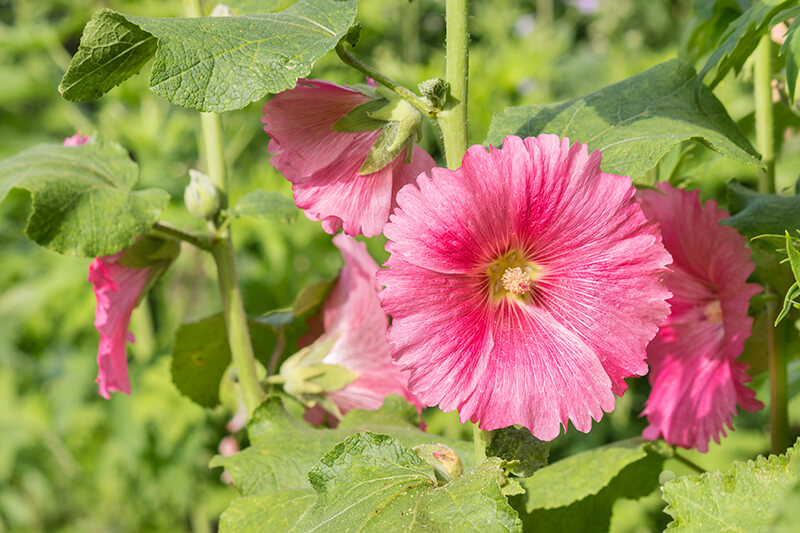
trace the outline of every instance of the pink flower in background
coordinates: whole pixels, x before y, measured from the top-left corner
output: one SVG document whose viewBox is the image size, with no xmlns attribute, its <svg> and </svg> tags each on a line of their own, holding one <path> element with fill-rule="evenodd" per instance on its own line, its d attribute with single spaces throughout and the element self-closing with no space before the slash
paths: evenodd
<svg viewBox="0 0 800 533">
<path fill-rule="evenodd" d="M 648 348 L 648 359 L 651 369 L 649 376 L 652 390 L 644 411 L 650 424 L 642 435 L 648 439 L 655 439 L 662 435 L 669 444 L 706 451 L 711 437 L 718 443 L 720 433 L 724 436 L 738 405 L 749 412 L 764 407 L 745 384 L 750 381 L 746 364 L 735 360 L 741 353 L 752 326 L 752 319 L 748 317 L 749 299 L 762 290 L 759 285 L 745 283 L 754 268 L 745 240 L 735 229 L 718 225 L 730 215 L 710 199 L 703 208 L 697 191 L 689 192 L 661 183 L 658 191 L 640 190 L 639 195 L 644 213 L 660 223 L 664 244 L 673 257 L 672 271 L 665 280 L 673 295 L 670 301 L 671 313 Z"/>
<path fill-rule="evenodd" d="M 342 389 L 327 393 L 343 414 L 354 408 L 375 409 L 381 407 L 387 395 L 396 394 L 406 397 L 411 403 L 419 406 L 419 401 L 409 393 L 407 386 L 408 375 L 392 361 L 386 335 L 388 318 L 382 310 L 377 295 L 378 288 L 374 278 L 379 266 L 367 253 L 365 244 L 357 241 L 344 234 L 338 234 L 332 239 L 343 255 L 345 264 L 338 279 L 324 302 L 321 314 L 324 333 L 317 342 L 335 338 L 333 346 L 321 362 L 327 364 L 340 365 L 353 371 L 359 376 Z M 314 422 L 320 422 L 322 413 L 319 407 L 311 410 L 308 418 Z"/>
<path fill-rule="evenodd" d="M 430 170 L 435 164 L 432 158 L 422 149 L 415 144 L 410 164 L 405 164 L 407 148 L 403 150 L 393 161 L 376 172 L 361 176 L 359 172 L 380 133 L 380 129 L 360 132 L 333 131 L 333 126 L 357 106 L 369 102 L 371 98 L 355 90 L 326 81 L 300 79 L 295 88 L 276 95 L 263 106 L 262 122 L 266 132 L 271 138 L 267 149 L 274 154 L 270 161 L 293 185 L 295 203 L 311 220 L 322 221 L 323 230 L 332 234 L 343 228 L 346 234 L 372 236 L 380 234 L 395 203 L 396 192 L 404 185 L 413 181 L 420 173 Z"/>
<path fill-rule="evenodd" d="M 90 137 L 81 135 L 80 130 L 72 136 L 64 139 L 63 144 L 65 146 L 78 146 L 87 143 Z"/>
<path fill-rule="evenodd" d="M 140 295 L 147 284 L 152 268 L 135 269 L 124 266 L 119 261 L 124 251 L 111 256 L 96 258 L 89 267 L 88 281 L 93 284 L 97 304 L 94 324 L 100 335 L 100 341 L 97 358 L 99 368 L 97 380 L 100 395 L 107 399 L 111 397 L 109 392 L 120 391 L 130 395 L 130 384 L 128 376 L 126 349 L 126 341 L 134 343 L 134 336 L 127 331 L 131 314 L 137 303 Z"/>
<path fill-rule="evenodd" d="M 645 349 L 669 311 L 665 301 L 670 295 L 661 282 L 671 258 L 662 245 L 657 227 L 646 220 L 634 196 L 630 179 L 601 172 L 601 152 L 588 153 L 586 146 L 550 135 L 533 138 L 506 137 L 502 150 L 471 146 L 459 170 L 432 169 L 432 179 L 424 175 L 398 193 L 398 208 L 385 228 L 391 255 L 377 279 L 385 288 L 379 295 L 384 310 L 394 318 L 388 335 L 397 362 L 410 371 L 409 388 L 426 405 L 438 405 L 445 411 L 458 409 L 462 421 L 469 419 L 489 430 L 516 424 L 524 425 L 538 438 L 551 441 L 569 421 L 583 433 L 615 405 L 615 398 L 628 388 L 623 378 L 646 374 Z"/>
</svg>

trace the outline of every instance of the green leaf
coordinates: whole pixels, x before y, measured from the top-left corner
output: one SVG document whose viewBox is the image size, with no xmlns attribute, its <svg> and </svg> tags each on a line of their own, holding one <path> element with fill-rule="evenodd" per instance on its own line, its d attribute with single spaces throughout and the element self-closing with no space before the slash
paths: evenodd
<svg viewBox="0 0 800 533">
<path fill-rule="evenodd" d="M 790 490 L 785 493 L 780 503 L 777 507 L 773 522 L 773 528 L 769 531 L 772 533 L 795 533 L 798 524 L 800 524 L 800 460 L 795 459 L 790 462 L 791 473 L 796 480 Z"/>
<path fill-rule="evenodd" d="M 777 326 L 783 320 L 794 305 L 796 305 L 797 299 L 800 298 L 800 286 L 797 281 L 790 286 L 785 296 L 782 309 L 776 318 L 774 325 Z"/>
<path fill-rule="evenodd" d="M 619 442 L 574 455 L 540 469 L 531 477 L 519 481 L 526 490 L 526 495 L 512 499 L 512 503 L 520 512 L 526 531 L 537 532 L 564 531 L 579 531 L 583 533 L 604 532 L 608 530 L 613 505 L 620 498 L 640 498 L 653 492 L 658 487 L 658 479 L 664 459 L 660 455 L 648 452 L 648 444 L 640 438 Z"/>
<path fill-rule="evenodd" d="M 728 207 L 733 216 L 722 221 L 721 224 L 731 226 L 747 237 L 769 234 L 783 235 L 786 230 L 793 232 L 800 227 L 800 196 L 780 196 L 773 194 L 764 194 L 758 193 L 736 182 L 729 182 L 728 187 Z"/>
<path fill-rule="evenodd" d="M 370 421 L 370 430 L 393 436 L 405 445 L 411 447 L 421 444 L 441 443 L 455 449 L 467 469 L 473 465 L 473 448 L 472 443 L 426 433 L 408 422 L 408 408 L 404 399 L 389 399 L 373 418 L 358 409 L 347 412 L 336 430 L 315 428 L 303 421 L 292 418 L 284 407 L 281 398 L 271 395 L 256 411 L 248 427 L 251 443 L 250 447 L 232 456 L 216 456 L 211 463 L 211 467 L 222 466 L 228 471 L 241 494 L 245 496 L 292 488 L 301 489 L 309 488 L 307 473 L 323 454 L 348 436 L 368 428 L 359 425 L 358 421 Z"/>
<path fill-rule="evenodd" d="M 245 195 L 238 201 L 234 209 L 229 211 L 229 216 L 234 218 L 247 217 L 252 217 L 289 223 L 295 220 L 299 211 L 292 200 L 277 192 L 269 192 L 262 190 L 256 190 Z"/>
<path fill-rule="evenodd" d="M 800 253 L 795 247 L 793 240 L 788 231 L 785 231 L 785 235 L 786 249 L 792 272 L 796 282 L 800 284 Z"/>
<path fill-rule="evenodd" d="M 431 468 L 412 451 L 392 437 L 367 432 L 349 437 L 325 455 L 309 473 L 309 478 L 317 494 L 317 502 L 308 509 L 293 530 L 343 533 L 361 531 L 411 531 L 496 532 L 521 531 L 521 523 L 501 492 L 498 483 L 501 460 L 494 459 L 440 487 Z"/>
<path fill-rule="evenodd" d="M 220 518 L 220 533 L 280 533 L 289 531 L 303 514 L 314 502 L 316 497 L 314 491 L 310 489 L 292 489 L 282 491 L 237 498 L 233 500 L 228 508 L 222 514 Z"/>
<path fill-rule="evenodd" d="M 766 34 L 771 26 L 779 20 L 772 20 L 787 6 L 794 4 L 796 0 L 757 0 L 742 15 L 730 24 L 721 38 L 720 43 L 707 61 L 697 77 L 696 87 L 699 91 L 705 76 L 714 68 L 715 73 L 710 84 L 712 88 L 720 82 L 732 67 L 738 74 L 747 59 L 755 49 L 762 35 Z"/>
<path fill-rule="evenodd" d="M 80 47 L 61 84 L 63 97 L 75 101 L 84 101 L 100 96 L 135 73 L 154 53 L 155 57 L 150 78 L 150 87 L 157 94 L 175 104 L 200 110 L 220 112 L 242 108 L 266 96 L 294 87 L 297 79 L 309 74 L 313 64 L 336 45 L 352 24 L 356 13 L 357 0 L 301 0 L 279 13 L 221 17 L 181 18 L 157 18 L 137 17 L 104 10 L 97 14 L 86 28 Z M 108 50 L 108 53 L 96 54 L 97 49 Z M 157 39 L 156 49 L 150 43 Z"/>
<path fill-rule="evenodd" d="M 785 53 L 785 69 L 788 94 L 792 103 L 796 101 L 798 70 L 800 66 L 800 17 L 797 17 L 790 25 L 784 42 L 781 48 L 781 53 Z"/>
<path fill-rule="evenodd" d="M 272 13 L 283 10 L 298 2 L 298 0 L 227 0 L 221 3 L 226 5 L 230 8 L 234 15 L 257 14 Z"/>
<path fill-rule="evenodd" d="M 219 313 L 195 322 L 182 324 L 176 332 L 172 350 L 171 372 L 173 381 L 180 392 L 204 407 L 212 408 L 220 403 L 220 383 L 231 361 L 231 357 L 223 313 Z M 273 326 L 248 319 L 248 325 L 256 358 L 266 366 L 277 342 L 277 332 Z"/>
<path fill-rule="evenodd" d="M 548 133 L 570 138 L 570 142 L 580 142 L 588 145 L 590 151 L 599 150 L 603 153 L 602 169 L 606 172 L 635 177 L 643 175 L 652 168 L 674 147 L 685 140 L 698 142 L 736 161 L 755 166 L 760 165 L 758 154 L 728 115 L 725 109 L 709 89 L 701 88 L 698 104 L 692 89 L 695 71 L 678 60 L 671 60 L 632 77 L 583 97 L 553 104 L 509 108 L 501 114 L 495 113 L 486 142 L 499 147 L 506 135 L 525 137 Z"/>
<path fill-rule="evenodd" d="M 131 191 L 137 179 L 138 167 L 129 157 L 127 151 L 115 143 L 95 139 L 86 144 L 72 147 L 55 144 L 41 144 L 0 162 L 0 203 L 4 200 L 10 190 L 16 188 L 29 191 L 32 199 L 32 210 L 25 229 L 26 234 L 37 243 L 60 253 L 90 257 L 111 255 L 132 245 L 137 237 L 150 230 L 169 201 L 168 192 L 158 189 Z"/>
<path fill-rule="evenodd" d="M 523 427 L 509 427 L 491 431 L 491 439 L 486 449 L 486 455 L 498 457 L 508 462 L 513 461 L 519 461 L 519 466 L 510 470 L 514 475 L 522 477 L 529 477 L 536 471 L 547 464 L 549 453 L 549 448 L 548 444 L 532 436 L 529 430 Z"/>
<path fill-rule="evenodd" d="M 797 443 L 785 455 L 765 457 L 758 457 L 755 461 L 737 462 L 727 473 L 713 472 L 682 477 L 664 484 L 662 491 L 663 499 L 668 503 L 665 512 L 674 518 L 665 531 L 674 532 L 745 531 L 754 533 L 767 530 L 776 513 L 776 506 L 796 481 L 796 471 L 792 464 L 798 460 L 794 458 L 798 447 Z"/>
</svg>

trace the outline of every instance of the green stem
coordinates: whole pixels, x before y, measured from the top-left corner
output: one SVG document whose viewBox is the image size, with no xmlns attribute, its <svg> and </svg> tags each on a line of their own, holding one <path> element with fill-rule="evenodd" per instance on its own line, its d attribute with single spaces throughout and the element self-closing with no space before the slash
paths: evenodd
<svg viewBox="0 0 800 533">
<path fill-rule="evenodd" d="M 207 237 L 193 234 L 181 230 L 162 222 L 156 222 L 151 231 L 161 236 L 173 238 L 187 242 L 199 248 L 207 251 L 211 251 L 211 245 Z"/>
<path fill-rule="evenodd" d="M 237 273 L 231 236 L 229 230 L 222 233 L 219 239 L 211 243 L 210 250 L 217 266 L 218 280 L 230 350 L 247 411 L 250 415 L 258 406 L 264 397 L 264 393 L 258 380 L 255 358 L 244 308 L 242 295 Z M 201 122 L 207 175 L 220 192 L 220 209 L 227 207 L 228 187 L 221 122 L 219 115 L 214 113 L 201 113 Z M 183 0 L 187 16 L 199 16 L 202 12 L 199 0 Z"/>
<path fill-rule="evenodd" d="M 767 168 L 759 173 L 759 192 L 767 194 L 775 193 L 772 82 L 771 43 L 768 33 L 761 38 L 754 55 L 755 64 L 754 71 L 754 91 L 756 134 L 756 146 Z M 776 453 L 783 453 L 788 445 L 787 372 L 785 360 L 776 348 L 774 323 L 776 312 L 775 302 L 771 299 L 766 302 L 766 338 L 770 383 L 770 418 L 771 452 Z M 771 288 L 765 287 L 765 294 L 771 294 Z"/>
<path fill-rule="evenodd" d="M 449 84 L 450 88 L 445 107 L 437 116 L 442 133 L 447 165 L 451 169 L 459 168 L 467 148 L 467 116 L 469 35 L 468 37 L 468 0 L 446 0 L 446 80 Z"/>
<path fill-rule="evenodd" d="M 345 50 L 345 42 L 343 41 L 336 46 L 335 50 L 337 54 L 344 63 L 373 79 L 377 82 L 387 87 L 427 116 L 435 117 L 438 110 L 430 106 L 426 101 L 398 83 L 384 75 L 352 55 Z"/>
<path fill-rule="evenodd" d="M 678 461 L 691 468 L 700 474 L 708 472 L 706 470 L 692 461 L 685 457 L 681 455 L 676 451 L 673 452 L 672 458 Z"/>
<path fill-rule="evenodd" d="M 485 451 L 487 443 L 486 439 L 487 439 L 490 433 L 479 429 L 477 422 L 472 424 L 473 433 L 474 449 L 475 463 L 476 467 L 485 462 L 486 458 Z"/>
</svg>

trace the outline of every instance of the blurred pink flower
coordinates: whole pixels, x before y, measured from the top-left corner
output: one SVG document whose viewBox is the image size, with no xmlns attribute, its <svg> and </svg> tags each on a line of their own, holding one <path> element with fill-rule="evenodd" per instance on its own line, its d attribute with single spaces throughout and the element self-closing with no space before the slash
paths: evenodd
<svg viewBox="0 0 800 533">
<path fill-rule="evenodd" d="M 97 380 L 100 395 L 107 399 L 111 397 L 109 392 L 120 391 L 130 395 L 130 384 L 128 375 L 126 351 L 126 341 L 134 343 L 134 336 L 127 331 L 131 314 L 137 303 L 141 293 L 147 284 L 152 268 L 130 268 L 123 265 L 118 261 L 125 251 L 109 256 L 96 258 L 89 267 L 88 281 L 93 284 L 97 304 L 94 324 L 100 335 L 100 340 L 97 358 L 99 368 Z"/>
<path fill-rule="evenodd" d="M 323 230 L 332 234 L 343 228 L 348 235 L 363 234 L 368 237 L 380 234 L 395 203 L 396 192 L 403 186 L 434 166 L 434 160 L 422 149 L 414 144 L 410 165 L 405 163 L 407 149 L 403 149 L 393 161 L 376 172 L 361 176 L 359 172 L 380 133 L 380 129 L 358 132 L 345 132 L 332 130 L 334 125 L 357 106 L 369 102 L 371 98 L 353 89 L 322 80 L 300 79 L 295 88 L 277 94 L 263 106 L 262 122 L 266 132 L 271 138 L 267 149 L 274 154 L 270 161 L 293 185 L 295 203 L 311 220 L 322 221 Z"/>
<path fill-rule="evenodd" d="M 410 372 L 409 389 L 426 405 L 439 405 L 445 412 L 458 408 L 462 422 L 470 418 L 486 431 L 520 423 L 538 438 L 551 441 L 570 420 L 583 433 L 615 405 L 615 397 L 626 391 L 625 377 L 646 374 L 645 349 L 669 311 L 662 279 L 670 260 L 654 224 L 648 223 L 636 201 L 630 179 L 601 172 L 601 153 L 549 134 L 535 138 L 506 137 L 502 149 L 470 147 L 459 170 L 432 169 L 432 179 L 424 175 L 398 193 L 398 208 L 385 228 L 390 256 L 377 281 L 386 288 L 379 295 L 384 310 L 394 318 L 388 335 L 396 360 Z"/>
<path fill-rule="evenodd" d="M 90 137 L 81 135 L 80 130 L 72 136 L 64 139 L 63 144 L 65 146 L 78 146 L 87 143 Z"/>
<path fill-rule="evenodd" d="M 343 414 L 354 408 L 377 409 L 382 406 L 387 394 L 399 394 L 419 407 L 419 402 L 407 389 L 408 375 L 392 361 L 386 335 L 388 318 L 381 309 L 377 294 L 378 288 L 374 278 L 379 266 L 369 255 L 364 244 L 344 234 L 338 234 L 332 240 L 342 253 L 345 263 L 338 279 L 323 304 L 321 315 L 324 333 L 316 342 L 322 342 L 332 338 L 336 340 L 321 363 L 339 365 L 359 374 L 356 379 L 341 389 L 326 393 Z M 318 408 L 311 408 L 306 418 L 313 422 L 321 422 L 323 412 Z"/>
<path fill-rule="evenodd" d="M 642 435 L 648 439 L 655 439 L 662 435 L 669 444 L 706 451 L 711 437 L 719 444 L 719 434 L 725 435 L 725 425 L 730 427 L 737 405 L 748 411 L 756 411 L 764 406 L 745 383 L 750 381 L 745 363 L 736 361 L 751 330 L 752 320 L 748 315 L 749 299 L 762 290 L 759 285 L 745 283 L 754 268 L 745 240 L 735 229 L 718 225 L 730 215 L 711 199 L 702 207 L 698 191 L 688 192 L 663 183 L 658 186 L 659 191 L 643 190 L 638 193 L 645 214 L 660 223 L 664 244 L 675 260 L 665 281 L 673 296 L 669 301 L 672 311 L 647 349 L 652 391 L 644 411 L 650 424 Z"/>
</svg>

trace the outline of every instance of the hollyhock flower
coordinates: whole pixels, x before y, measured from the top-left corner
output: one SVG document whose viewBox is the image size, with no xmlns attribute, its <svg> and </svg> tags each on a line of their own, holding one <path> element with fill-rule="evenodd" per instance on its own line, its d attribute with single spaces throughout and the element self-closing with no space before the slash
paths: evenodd
<svg viewBox="0 0 800 533">
<path fill-rule="evenodd" d="M 349 370 L 352 380 L 341 389 L 324 391 L 324 395 L 334 403 L 336 408 L 328 409 L 323 401 L 315 408 L 309 409 L 307 420 L 318 423 L 322 422 L 323 407 L 336 417 L 354 408 L 375 409 L 380 408 L 388 394 L 399 394 L 418 406 L 418 400 L 409 393 L 407 386 L 408 376 L 391 360 L 389 344 L 386 340 L 388 318 L 381 309 L 377 294 L 378 288 L 374 277 L 379 265 L 367 253 L 365 245 L 344 234 L 338 234 L 332 240 L 343 254 L 345 265 L 322 306 L 321 315 L 323 334 L 305 351 L 298 354 L 313 353 L 315 348 L 323 350 L 321 360 L 301 361 L 300 368 L 309 368 L 313 365 L 336 365 Z M 298 367 L 284 363 L 281 374 Z"/>
<path fill-rule="evenodd" d="M 382 308 L 394 318 L 388 336 L 397 362 L 410 371 L 409 388 L 426 405 L 439 405 L 445 412 L 458 408 L 462 422 L 469 419 L 487 430 L 518 424 L 526 426 L 538 439 L 552 440 L 570 420 L 579 431 L 588 432 L 592 422 L 613 409 L 615 400 L 627 387 L 624 378 L 646 374 L 645 348 L 668 311 L 662 277 L 670 260 L 654 224 L 648 223 L 636 201 L 630 179 L 601 172 L 601 152 L 588 153 L 587 147 L 549 134 L 533 138 L 506 137 L 502 149 L 470 146 L 459 170 L 435 169 L 398 193 L 398 207 L 385 228 L 390 257 L 378 275 Z"/>
<path fill-rule="evenodd" d="M 720 433 L 724 436 L 738 405 L 749 412 L 764 407 L 745 384 L 750 381 L 746 364 L 736 360 L 741 353 L 752 326 L 752 319 L 748 317 L 749 298 L 761 291 L 761 286 L 745 283 L 754 268 L 745 239 L 735 229 L 718 225 L 730 215 L 711 199 L 702 207 L 698 191 L 688 192 L 663 183 L 658 186 L 659 191 L 639 191 L 644 214 L 660 223 L 664 244 L 675 260 L 665 282 L 673 295 L 669 301 L 672 311 L 647 349 L 652 389 L 645 411 L 650 424 L 643 433 L 644 438 L 655 439 L 662 435 L 668 443 L 705 452 L 712 437 L 719 444 Z"/>
<path fill-rule="evenodd" d="M 100 335 L 97 359 L 99 369 L 97 379 L 100 395 L 107 399 L 111 397 L 109 392 L 120 391 L 130 395 L 130 385 L 127 366 L 126 341 L 134 342 L 134 337 L 128 330 L 131 314 L 148 282 L 153 268 L 130 268 L 120 263 L 120 259 L 125 251 L 109 256 L 96 258 L 89 267 L 88 281 L 93 284 L 97 304 L 94 324 Z"/>
<path fill-rule="evenodd" d="M 385 124 L 399 124 L 366 117 L 367 126 L 354 127 L 355 131 L 339 131 L 333 126 L 357 107 L 375 101 L 370 97 L 353 89 L 322 80 L 300 79 L 295 88 L 277 94 L 263 106 L 262 124 L 271 138 L 267 149 L 274 154 L 270 161 L 293 185 L 295 203 L 311 220 L 322 221 L 323 230 L 332 234 L 342 228 L 350 235 L 374 236 L 380 233 L 395 203 L 396 192 L 404 185 L 411 182 L 422 172 L 430 170 L 435 164 L 432 158 L 408 137 L 416 134 L 416 127 L 401 140 L 406 146 L 383 167 L 369 174 L 360 173 Z M 412 112 L 421 120 L 418 112 L 412 108 Z M 409 162 L 408 150 L 412 150 Z"/>
<path fill-rule="evenodd" d="M 86 143 L 90 140 L 88 136 L 82 136 L 80 130 L 72 136 L 64 139 L 63 144 L 65 146 L 78 146 Z"/>
</svg>

